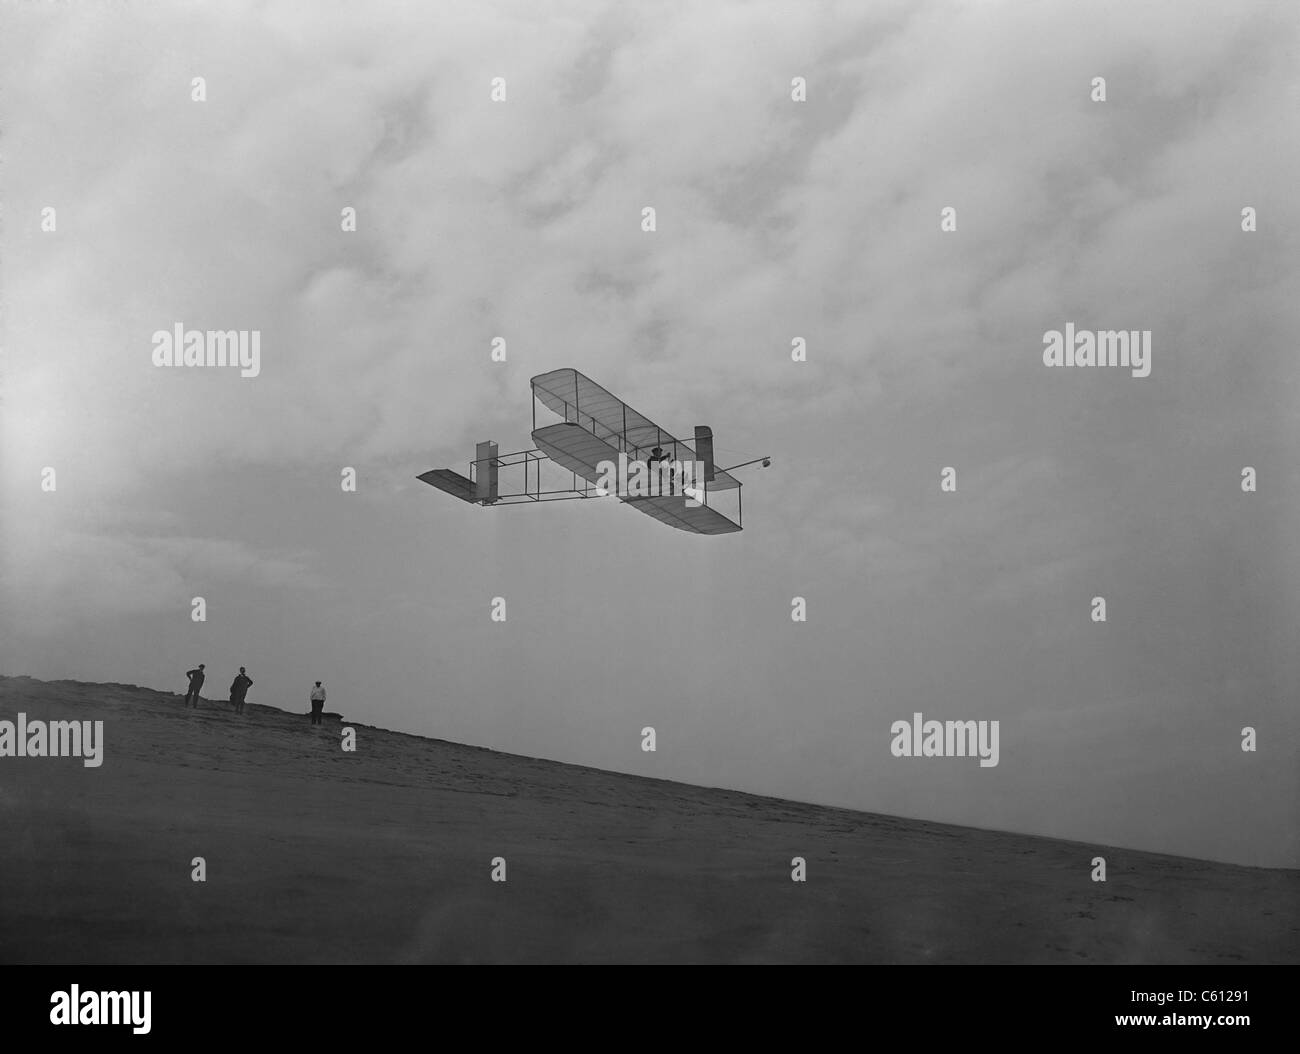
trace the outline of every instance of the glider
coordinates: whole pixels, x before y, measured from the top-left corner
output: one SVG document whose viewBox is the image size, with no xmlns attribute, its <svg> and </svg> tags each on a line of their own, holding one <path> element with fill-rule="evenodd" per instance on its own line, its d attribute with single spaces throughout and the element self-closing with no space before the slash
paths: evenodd
<svg viewBox="0 0 1300 1054">
<path fill-rule="evenodd" d="M 428 470 L 416 478 L 469 504 L 492 506 L 611 496 L 667 525 L 693 534 L 714 535 L 742 530 L 741 483 L 731 472 L 760 462 L 765 468 L 772 462 L 768 456 L 726 469 L 714 465 L 712 430 L 707 426 L 696 426 L 692 443 L 677 438 L 578 371 L 566 368 L 532 377 L 534 448 L 500 455 L 495 441 L 479 442 L 467 476 L 448 468 Z M 543 486 L 543 469 L 552 474 L 558 469 L 571 478 L 569 487 Z M 734 520 L 714 506 L 719 497 L 735 491 L 736 516 Z M 522 470 L 522 490 L 503 492 L 500 477 Z M 563 420 L 537 427 L 537 404 Z M 611 486 L 611 466 L 618 466 L 617 485 Z"/>
</svg>

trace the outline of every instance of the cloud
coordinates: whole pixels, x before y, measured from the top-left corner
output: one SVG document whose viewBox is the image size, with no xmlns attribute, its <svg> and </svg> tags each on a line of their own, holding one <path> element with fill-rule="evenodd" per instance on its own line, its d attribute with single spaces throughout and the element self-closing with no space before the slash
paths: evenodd
<svg viewBox="0 0 1300 1054">
<path fill-rule="evenodd" d="M 188 610 L 196 583 L 203 583 L 200 592 L 233 586 L 243 590 L 315 590 L 324 584 L 306 553 L 271 554 L 255 551 L 239 543 L 224 539 L 79 530 L 47 521 L 42 524 L 6 524 L 6 551 L 0 587 L 13 605 L 9 616 L 53 634 L 68 621 L 107 616 Z M 18 554 L 40 552 L 40 561 L 23 561 Z"/>
</svg>

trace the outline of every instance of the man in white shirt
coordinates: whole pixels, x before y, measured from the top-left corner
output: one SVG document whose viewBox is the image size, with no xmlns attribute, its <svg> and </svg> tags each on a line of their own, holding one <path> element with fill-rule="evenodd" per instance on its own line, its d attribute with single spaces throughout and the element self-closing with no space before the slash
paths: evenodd
<svg viewBox="0 0 1300 1054">
<path fill-rule="evenodd" d="M 317 681 L 310 694 L 311 708 L 312 706 L 311 722 L 312 726 L 323 724 L 323 708 L 326 697 L 326 692 L 321 682 Z"/>
</svg>

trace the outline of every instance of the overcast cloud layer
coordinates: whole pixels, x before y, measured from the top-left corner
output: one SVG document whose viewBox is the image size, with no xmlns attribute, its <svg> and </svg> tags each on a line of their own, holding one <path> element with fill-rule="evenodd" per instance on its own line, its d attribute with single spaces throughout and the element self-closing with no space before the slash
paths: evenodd
<svg viewBox="0 0 1300 1054">
<path fill-rule="evenodd" d="M 1300 590 L 1297 326 L 1297 10 L 1294 4 L 526 4 L 6 6 L 0 13 L 4 321 L 1 672 L 184 688 L 184 670 L 206 661 L 213 695 L 245 664 L 256 683 L 249 700 L 301 709 L 316 678 L 349 719 L 531 755 L 878 811 L 1255 864 L 1296 866 Z M 771 453 L 774 467 L 746 474 L 744 534 L 691 538 L 608 502 L 484 510 L 460 504 L 413 479 L 428 467 L 465 467 L 477 439 L 528 448 L 530 375 L 575 366 L 672 430 L 710 423 L 724 465 Z M 890 723 L 912 715 L 1001 721 L 1001 764 L 892 758 Z M 262 331 L 262 374 L 154 368 L 151 334 L 175 325 Z M 1152 330 L 1153 374 L 1044 368 L 1042 333 L 1065 326 Z M 1243 465 L 1258 469 L 1259 493 L 1240 492 Z M 958 493 L 940 494 L 939 471 L 957 468 Z M 507 597 L 507 623 L 488 620 L 491 597 Z M 942 207 L 958 209 L 957 233 L 939 232 Z M 208 622 L 190 622 L 190 597 L 207 599 Z M 808 623 L 790 621 L 794 595 L 808 598 Z M 493 337 L 508 340 L 508 363 L 489 362 Z M 358 493 L 340 491 L 342 467 L 357 468 Z M 790 101 L 793 76 L 807 77 L 808 102 Z M 1109 604 L 1104 626 L 1088 618 L 1094 595 Z M 1256 754 L 1239 749 L 1245 725 L 1259 730 Z M 639 750 L 645 725 L 658 729 L 658 752 Z M 357 233 L 339 231 L 344 206 L 357 209 Z M 40 231 L 44 207 L 57 207 L 58 232 Z M 491 78 L 506 78 L 507 102 L 489 100 Z M 1094 76 L 1107 78 L 1107 102 L 1089 100 Z M 807 339 L 808 362 L 791 362 L 792 338 Z M 1245 205 L 1258 210 L 1258 232 L 1240 230 Z M 43 467 L 57 468 L 58 491 L 41 492 Z M 654 235 L 639 229 L 645 205 L 658 210 Z"/>
</svg>

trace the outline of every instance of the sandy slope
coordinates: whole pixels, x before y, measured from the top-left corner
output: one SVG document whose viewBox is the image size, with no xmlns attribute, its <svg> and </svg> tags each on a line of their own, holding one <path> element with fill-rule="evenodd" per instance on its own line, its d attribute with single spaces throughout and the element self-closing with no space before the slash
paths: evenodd
<svg viewBox="0 0 1300 1054">
<path fill-rule="evenodd" d="M 104 719 L 107 760 L 95 770 L 74 759 L 0 758 L 0 962 L 682 961 L 921 962 L 1300 962 L 1300 875 L 919 822 L 603 772 L 357 726 L 359 752 L 340 751 L 338 718 L 313 731 L 305 717 L 253 705 L 241 721 L 221 702 L 186 712 L 179 697 L 130 686 L 0 678 L 0 718 Z M 1090 882 L 1088 862 L 1099 852 L 1109 860 L 1109 882 Z M 807 858 L 809 882 L 790 882 L 790 859 Z M 490 860 L 507 858 L 508 882 L 490 882 Z M 190 881 L 194 856 L 207 858 L 207 883 Z"/>
</svg>

